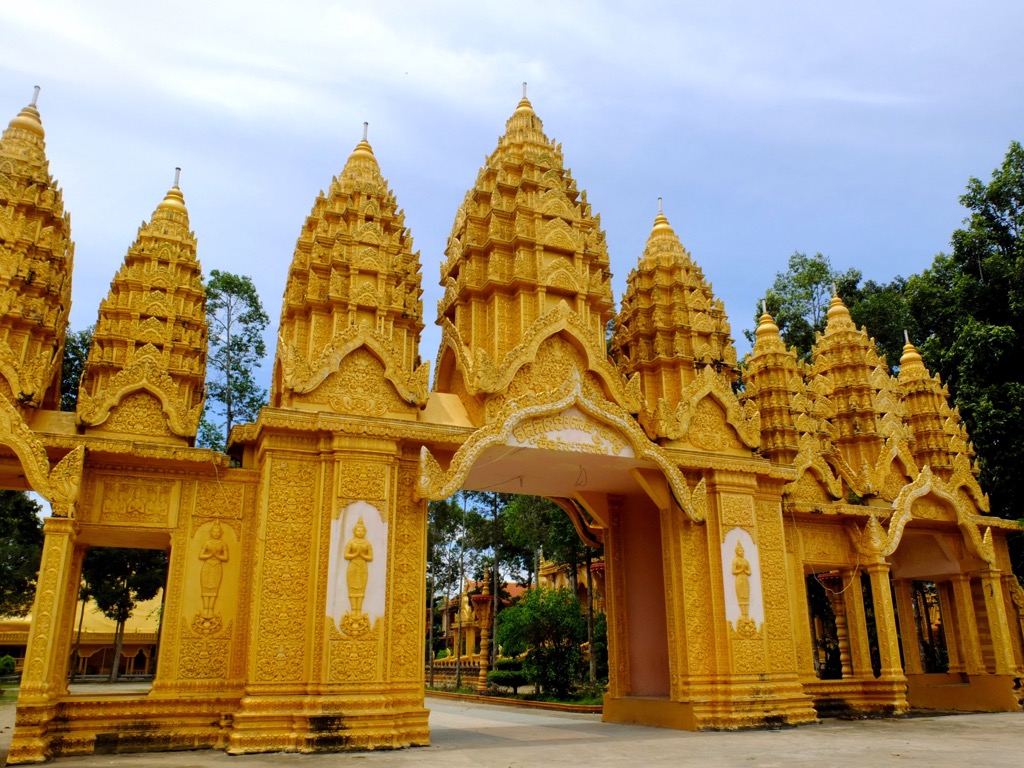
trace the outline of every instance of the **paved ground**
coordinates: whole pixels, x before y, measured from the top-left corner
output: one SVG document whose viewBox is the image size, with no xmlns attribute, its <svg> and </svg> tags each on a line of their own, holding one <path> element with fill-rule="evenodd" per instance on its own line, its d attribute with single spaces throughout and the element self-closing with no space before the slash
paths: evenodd
<svg viewBox="0 0 1024 768">
<path fill-rule="evenodd" d="M 113 755 L 64 758 L 55 762 L 54 768 L 182 768 L 194 766 L 198 768 L 310 768 L 356 766 L 360 768 L 390 768 L 394 766 L 488 767 L 565 766 L 694 766 L 720 768 L 725 766 L 847 768 L 900 766 L 1018 768 L 1024 763 L 1021 741 L 1024 713 L 989 714 L 864 721 L 828 720 L 816 725 L 772 731 L 693 733 L 600 723 L 599 716 L 530 711 L 507 707 L 430 699 L 432 746 L 389 752 L 310 755 L 271 754 L 234 757 L 215 751 Z M 0 700 L 0 760 L 7 754 L 14 707 Z"/>
</svg>

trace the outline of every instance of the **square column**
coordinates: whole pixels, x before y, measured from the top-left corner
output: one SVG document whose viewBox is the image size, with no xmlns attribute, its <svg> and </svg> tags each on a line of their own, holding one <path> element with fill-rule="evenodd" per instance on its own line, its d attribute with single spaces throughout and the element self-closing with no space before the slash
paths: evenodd
<svg viewBox="0 0 1024 768">
<path fill-rule="evenodd" d="M 954 598 L 954 612 L 956 616 L 957 638 L 962 655 L 964 672 L 969 675 L 976 675 L 985 672 L 980 650 L 980 640 L 977 627 L 974 603 L 969 575 L 961 573 L 952 576 L 951 585 Z"/>
<path fill-rule="evenodd" d="M 881 679 L 903 679 L 903 672 L 900 662 L 898 637 L 895 614 L 890 588 L 889 565 L 882 561 L 866 565 L 865 569 L 869 576 L 871 585 L 876 629 L 881 666 Z"/>
<path fill-rule="evenodd" d="M 917 624 L 915 620 L 914 600 L 912 592 L 912 581 L 905 579 L 893 580 L 898 608 L 898 620 L 903 650 L 905 669 L 905 674 L 924 674 L 924 669 L 920 649 Z"/>
</svg>

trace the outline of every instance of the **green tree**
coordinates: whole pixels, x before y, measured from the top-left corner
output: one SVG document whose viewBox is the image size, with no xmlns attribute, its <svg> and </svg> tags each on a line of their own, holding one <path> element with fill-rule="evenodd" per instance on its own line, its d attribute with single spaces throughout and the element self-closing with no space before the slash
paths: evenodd
<svg viewBox="0 0 1024 768">
<path fill-rule="evenodd" d="M 840 296 L 847 296 L 860 283 L 861 273 L 853 268 L 841 273 L 833 268 L 828 257 L 820 253 L 810 257 L 800 252 L 796 252 L 789 258 L 787 271 L 778 273 L 772 287 L 765 293 L 764 304 L 772 315 L 786 344 L 796 348 L 801 356 L 808 358 L 817 333 L 824 330 L 834 285 L 839 290 Z M 763 310 L 760 301 L 755 312 L 755 326 Z M 748 340 L 753 344 L 754 332 L 749 330 L 744 332 Z"/>
<path fill-rule="evenodd" d="M 22 491 L 1 490 L 0 495 L 0 616 L 22 616 L 28 613 L 32 607 L 43 542 L 42 521 L 39 516 L 42 507 Z"/>
<path fill-rule="evenodd" d="M 85 329 L 67 333 L 65 343 L 62 367 L 60 411 L 75 411 L 79 386 L 92 340 L 94 327 L 90 326 Z"/>
<path fill-rule="evenodd" d="M 918 323 L 918 345 L 930 369 L 941 373 L 965 422 L 976 449 L 983 487 L 990 494 L 993 513 L 1004 517 L 1020 518 L 1019 502 L 1024 486 L 1024 397 L 1024 261 L 1024 147 L 1012 141 L 1001 166 L 995 169 L 988 184 L 972 177 L 960 201 L 970 213 L 962 228 L 953 232 L 952 253 L 938 255 L 929 269 L 907 281 L 911 310 Z M 1024 549 L 1018 536 L 1012 544 L 1016 574 L 1024 576 Z"/>
<path fill-rule="evenodd" d="M 255 421 L 261 408 L 267 403 L 267 391 L 256 384 L 254 369 L 259 368 L 267 351 L 262 334 L 270 322 L 250 277 L 212 270 L 206 285 L 209 344 L 206 410 L 200 428 L 199 441 L 201 445 L 219 450 L 225 449 L 232 425 L 239 423 Z"/>
<path fill-rule="evenodd" d="M 138 603 L 154 598 L 166 582 L 168 560 L 167 553 L 161 550 L 95 547 L 88 551 L 83 562 L 82 577 L 88 592 L 96 603 L 101 612 L 116 624 L 114 661 L 110 679 L 112 683 L 117 681 L 126 621 L 130 618 Z"/>
<path fill-rule="evenodd" d="M 565 698 L 575 684 L 581 682 L 584 665 L 581 647 L 587 636 L 586 625 L 577 597 L 570 589 L 530 589 L 517 604 L 505 610 L 498 628 L 498 641 L 507 656 L 518 655 L 525 652 L 523 671 L 528 681 L 536 685 L 539 693 Z"/>
<path fill-rule="evenodd" d="M 879 354 L 885 356 L 887 364 L 894 369 L 898 366 L 904 343 L 904 329 L 912 333 L 916 328 L 905 292 L 907 280 L 898 276 L 888 283 L 879 283 L 870 280 L 861 285 L 861 272 L 852 268 L 843 272 L 833 268 L 828 257 L 818 253 L 811 257 L 799 252 L 790 257 L 787 271 L 778 273 L 771 289 L 767 291 L 763 303 L 780 328 L 780 334 L 787 345 L 794 347 L 803 359 L 809 360 L 817 334 L 824 331 L 827 323 L 827 314 L 834 288 L 838 291 L 858 327 L 865 326 L 875 341 Z M 753 344 L 755 339 L 754 330 L 744 330 L 745 337 Z M 755 328 L 763 309 L 760 302 L 755 312 Z"/>
</svg>

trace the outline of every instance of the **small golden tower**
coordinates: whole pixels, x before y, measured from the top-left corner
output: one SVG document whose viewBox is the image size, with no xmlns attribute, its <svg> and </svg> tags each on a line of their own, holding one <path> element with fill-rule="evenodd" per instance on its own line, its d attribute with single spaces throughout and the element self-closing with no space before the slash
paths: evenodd
<svg viewBox="0 0 1024 768">
<path fill-rule="evenodd" d="M 613 313 L 608 254 L 600 222 L 564 164 L 560 145 L 546 138 L 541 122 L 524 93 L 493 153 L 488 157 L 456 215 L 440 276 L 446 292 L 437 309 L 442 332 L 435 387 L 438 392 L 453 392 L 463 397 L 471 416 L 481 420 L 481 400 L 502 388 L 520 366 L 529 363 L 539 344 L 551 334 L 551 328 L 572 326 L 572 335 L 591 365 L 606 364 L 605 328 Z"/>
<path fill-rule="evenodd" d="M 795 351 L 787 347 L 781 337 L 779 328 L 770 314 L 766 310 L 759 319 L 754 347 L 745 368 L 745 400 L 756 402 L 761 418 L 761 454 L 773 461 L 785 464 L 792 463 L 798 452 L 798 434 L 794 424 L 794 415 L 800 413 L 792 401 L 794 393 L 799 394 L 803 388 L 802 367 L 798 364 Z"/>
<path fill-rule="evenodd" d="M 929 466 L 932 472 L 947 481 L 953 473 L 953 461 L 956 455 L 964 454 L 969 460 L 975 455 L 957 410 L 949 407 L 949 389 L 942 384 L 938 375 L 931 375 L 924 364 L 921 356 L 907 336 L 900 362 L 899 381 L 902 388 L 909 421 L 915 438 L 913 452 L 919 466 Z"/>
<path fill-rule="evenodd" d="M 659 211 L 637 268 L 630 273 L 612 344 L 613 356 L 627 377 L 640 372 L 642 393 L 650 405 L 663 398 L 672 407 L 677 404 L 685 388 L 692 383 L 705 365 L 712 365 L 732 382 L 737 378 L 736 353 L 722 302 L 716 299 L 699 266 L 695 264 L 663 213 L 659 199 Z"/>
<path fill-rule="evenodd" d="M 426 404 L 429 366 L 420 362 L 417 350 L 423 325 L 420 261 L 394 194 L 388 187 L 367 138 L 363 137 L 351 154 L 341 174 L 333 179 L 327 194 L 319 193 L 299 236 L 285 289 L 271 395 L 271 406 L 367 415 L 414 416 L 416 408 Z"/>
<path fill-rule="evenodd" d="M 823 334 L 819 334 L 812 352 L 813 362 L 811 376 L 820 375 L 832 384 L 827 396 L 836 410 L 830 421 L 835 428 L 833 443 L 856 474 L 862 466 L 873 467 L 882 449 L 883 440 L 877 424 L 874 397 L 876 389 L 872 384 L 872 373 L 885 363 L 878 355 L 874 344 L 864 329 L 858 329 L 853 321 L 847 308 L 836 291 L 831 300 L 826 328 Z"/>
<path fill-rule="evenodd" d="M 107 298 L 101 304 L 79 392 L 77 412 L 80 425 L 108 432 L 130 433 L 168 439 L 194 441 L 203 408 L 207 347 L 206 295 L 196 254 L 196 240 L 189 228 L 188 214 L 176 173 L 175 183 L 157 207 L 150 222 L 143 224 L 112 282 Z"/>
<path fill-rule="evenodd" d="M 60 188 L 50 175 L 45 150 L 44 131 L 36 105 L 38 86 L 32 101 L 12 120 L 0 139 L 0 393 L 17 407 L 59 409 L 62 356 L 71 303 L 73 244 L 70 239 L 70 216 L 65 212 Z"/>
</svg>

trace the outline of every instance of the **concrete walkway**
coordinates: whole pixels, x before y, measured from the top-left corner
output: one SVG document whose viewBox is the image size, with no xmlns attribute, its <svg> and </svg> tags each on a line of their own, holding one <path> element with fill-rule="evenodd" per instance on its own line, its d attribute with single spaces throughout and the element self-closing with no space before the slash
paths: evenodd
<svg viewBox="0 0 1024 768">
<path fill-rule="evenodd" d="M 423 766 L 483 768 L 541 766 L 694 766 L 718 768 L 723 766 L 849 768 L 921 765 L 931 768 L 1020 768 L 1024 761 L 1021 739 L 1024 728 L 1024 713 L 987 714 L 858 721 L 828 720 L 816 725 L 772 731 L 714 732 L 692 733 L 601 723 L 596 715 L 541 712 L 506 707 L 427 699 L 431 712 L 432 743 L 430 747 L 387 752 L 309 755 L 277 754 L 236 757 L 213 751 L 88 756 L 58 759 L 54 768 L 93 768 L 105 765 L 126 768 L 218 768 L 260 768 L 275 766 L 294 768 Z M 7 753 L 14 708 L 0 702 L 0 759 Z"/>
</svg>

